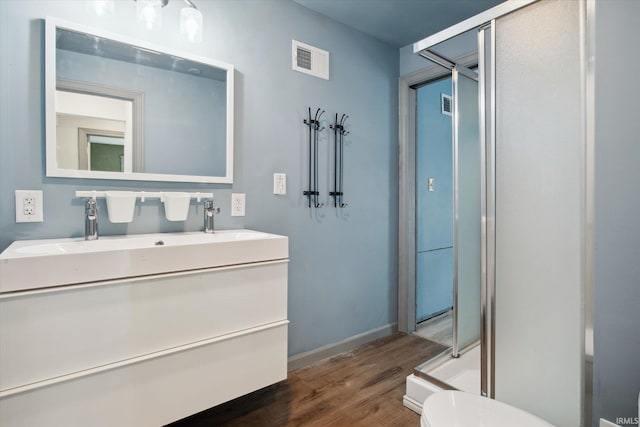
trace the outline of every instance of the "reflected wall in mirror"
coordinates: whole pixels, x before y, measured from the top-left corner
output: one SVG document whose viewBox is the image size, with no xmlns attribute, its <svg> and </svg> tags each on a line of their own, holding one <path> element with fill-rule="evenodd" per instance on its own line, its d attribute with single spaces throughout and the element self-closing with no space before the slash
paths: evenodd
<svg viewBox="0 0 640 427">
<path fill-rule="evenodd" d="M 110 34 L 53 19 L 47 19 L 45 25 L 46 154 L 47 176 L 108 179 L 217 183 L 231 183 L 233 175 L 233 66 Z"/>
</svg>

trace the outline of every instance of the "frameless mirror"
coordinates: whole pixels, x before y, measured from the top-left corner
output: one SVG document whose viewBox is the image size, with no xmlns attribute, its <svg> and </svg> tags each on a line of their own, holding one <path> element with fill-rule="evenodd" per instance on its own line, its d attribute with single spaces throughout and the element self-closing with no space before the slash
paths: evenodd
<svg viewBox="0 0 640 427">
<path fill-rule="evenodd" d="M 47 17 L 45 27 L 46 176 L 59 177 L 209 183 L 231 183 L 233 176 L 233 66 L 224 63 L 69 23 Z"/>
</svg>

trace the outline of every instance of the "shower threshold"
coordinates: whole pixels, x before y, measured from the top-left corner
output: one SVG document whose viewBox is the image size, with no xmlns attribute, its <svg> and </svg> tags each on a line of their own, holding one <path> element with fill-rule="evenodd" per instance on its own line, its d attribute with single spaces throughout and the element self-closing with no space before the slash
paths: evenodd
<svg viewBox="0 0 640 427">
<path fill-rule="evenodd" d="M 406 378 L 406 393 L 403 399 L 404 406 L 418 413 L 422 413 L 422 405 L 425 399 L 435 392 L 446 390 L 459 390 L 480 395 L 480 346 L 477 344 L 461 354 L 459 358 L 451 358 L 450 350 L 415 368 L 413 373 Z"/>
</svg>

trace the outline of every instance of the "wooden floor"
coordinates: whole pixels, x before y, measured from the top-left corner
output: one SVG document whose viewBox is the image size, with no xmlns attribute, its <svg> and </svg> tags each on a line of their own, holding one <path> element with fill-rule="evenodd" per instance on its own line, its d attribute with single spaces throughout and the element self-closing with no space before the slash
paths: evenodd
<svg viewBox="0 0 640 427">
<path fill-rule="evenodd" d="M 350 352 L 328 359 L 310 367 L 291 372 L 285 381 L 171 424 L 172 427 L 235 426 L 275 427 L 280 426 L 419 426 L 419 416 L 402 405 L 402 398 L 405 392 L 405 377 L 413 372 L 413 368 L 446 348 L 417 336 L 397 333 L 364 345 Z"/>
<path fill-rule="evenodd" d="M 422 337 L 448 347 L 452 347 L 453 327 L 453 311 L 451 310 L 426 321 L 420 323 L 417 327 L 416 334 Z"/>
</svg>

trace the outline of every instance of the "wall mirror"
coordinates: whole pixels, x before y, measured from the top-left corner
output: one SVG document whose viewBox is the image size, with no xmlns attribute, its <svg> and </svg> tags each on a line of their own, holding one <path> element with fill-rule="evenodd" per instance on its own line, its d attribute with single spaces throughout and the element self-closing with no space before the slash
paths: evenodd
<svg viewBox="0 0 640 427">
<path fill-rule="evenodd" d="M 45 103 L 46 125 L 46 176 L 57 177 L 208 183 L 233 183 L 233 116 L 234 68 L 228 64 L 48 17 L 45 21 Z"/>
</svg>

